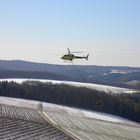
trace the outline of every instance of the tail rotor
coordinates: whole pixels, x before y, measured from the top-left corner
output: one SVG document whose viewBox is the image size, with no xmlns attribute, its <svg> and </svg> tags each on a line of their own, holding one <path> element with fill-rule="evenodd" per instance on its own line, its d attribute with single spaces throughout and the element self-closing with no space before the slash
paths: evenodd
<svg viewBox="0 0 140 140">
<path fill-rule="evenodd" d="M 88 60 L 89 54 L 87 54 L 86 58 L 85 56 L 86 60 Z"/>
</svg>

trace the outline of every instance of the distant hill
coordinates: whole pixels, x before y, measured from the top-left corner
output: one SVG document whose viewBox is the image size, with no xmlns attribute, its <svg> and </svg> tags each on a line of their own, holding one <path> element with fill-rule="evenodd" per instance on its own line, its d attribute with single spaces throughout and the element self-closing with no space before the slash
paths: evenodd
<svg viewBox="0 0 140 140">
<path fill-rule="evenodd" d="M 72 81 L 73 79 L 62 75 L 50 72 L 45 72 L 41 71 L 43 72 L 37 71 L 18 71 L 14 70 L 16 71 L 12 70 L 0 70 L 0 76 L 1 80 L 3 78 L 27 78 L 42 79 L 47 79 L 62 80 L 67 80 Z"/>
<path fill-rule="evenodd" d="M 26 61 L 16 60 L 0 60 L 0 78 L 28 78 L 47 79 L 66 80 L 96 83 L 101 84 L 105 84 L 109 85 L 136 88 L 139 88 L 140 76 L 140 67 L 132 67 L 112 66 L 106 66 L 86 65 L 58 65 L 43 63 L 30 62 Z M 134 83 L 136 84 L 131 84 L 130 85 L 131 81 L 138 81 Z M 138 83 L 138 87 L 137 86 Z"/>
</svg>

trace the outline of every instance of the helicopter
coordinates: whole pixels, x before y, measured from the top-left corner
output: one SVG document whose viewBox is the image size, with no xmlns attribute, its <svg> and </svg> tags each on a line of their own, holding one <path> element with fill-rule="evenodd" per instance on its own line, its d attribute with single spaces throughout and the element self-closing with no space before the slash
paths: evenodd
<svg viewBox="0 0 140 140">
<path fill-rule="evenodd" d="M 71 49 L 67 48 L 68 52 L 68 54 L 63 55 L 61 58 L 61 59 L 66 60 L 73 61 L 73 59 L 84 59 L 88 60 L 88 58 L 89 54 L 86 55 L 88 56 L 82 56 L 84 57 L 80 56 L 76 56 L 73 54 L 71 53 L 83 53 L 81 52 L 70 52 L 70 50 Z"/>
</svg>

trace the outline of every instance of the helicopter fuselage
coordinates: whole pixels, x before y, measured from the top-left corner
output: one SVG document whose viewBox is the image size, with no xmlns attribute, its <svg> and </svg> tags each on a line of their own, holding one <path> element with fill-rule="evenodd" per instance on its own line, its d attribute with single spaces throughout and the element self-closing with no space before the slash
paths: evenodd
<svg viewBox="0 0 140 140">
<path fill-rule="evenodd" d="M 61 58 L 61 59 L 66 60 L 72 61 L 74 59 L 86 59 L 87 61 L 88 57 L 88 54 L 86 57 L 76 56 L 72 54 L 65 54 L 67 55 L 63 55 Z"/>
<path fill-rule="evenodd" d="M 70 60 L 71 61 L 76 57 L 72 54 L 67 54 L 65 55 L 64 55 L 60 58 L 64 60 Z"/>
</svg>

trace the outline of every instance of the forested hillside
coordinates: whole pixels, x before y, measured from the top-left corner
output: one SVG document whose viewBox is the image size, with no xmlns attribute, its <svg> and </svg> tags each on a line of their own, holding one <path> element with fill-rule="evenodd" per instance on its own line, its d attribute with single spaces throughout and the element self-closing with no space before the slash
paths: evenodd
<svg viewBox="0 0 140 140">
<path fill-rule="evenodd" d="M 134 121 L 140 122 L 140 93 L 128 94 L 108 94 L 104 92 L 89 89 L 82 87 L 77 87 L 61 84 L 44 83 L 37 81 L 27 81 L 20 84 L 14 82 L 10 82 L 4 81 L 5 82 L 0 82 L 0 96 L 13 97 L 27 99 L 31 99 L 36 100 L 53 103 L 70 106 L 86 109 L 98 111 L 112 114 L 121 116 Z"/>
</svg>

